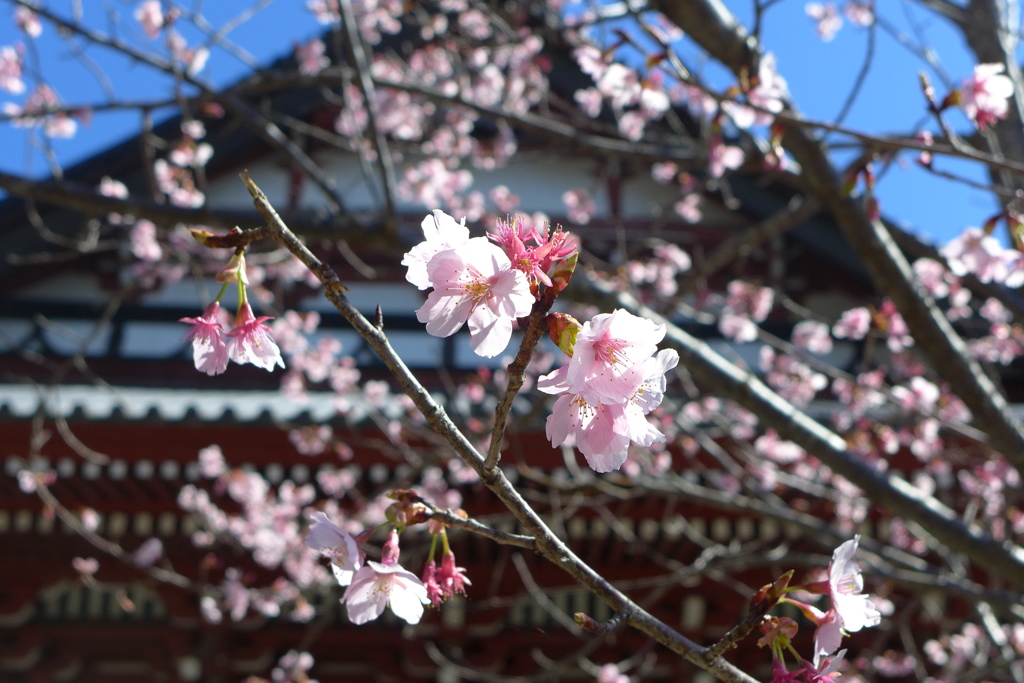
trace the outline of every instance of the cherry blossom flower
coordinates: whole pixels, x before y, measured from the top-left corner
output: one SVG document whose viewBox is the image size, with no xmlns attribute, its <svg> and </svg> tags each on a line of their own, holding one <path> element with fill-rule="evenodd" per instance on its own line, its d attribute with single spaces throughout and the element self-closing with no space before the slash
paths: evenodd
<svg viewBox="0 0 1024 683">
<path fill-rule="evenodd" d="M 295 47 L 295 57 L 298 64 L 299 73 L 306 75 L 315 75 L 330 65 L 330 60 L 325 53 L 326 49 L 323 41 L 317 39 L 313 39 L 304 44 L 297 44 Z"/>
<path fill-rule="evenodd" d="M 708 173 L 713 178 L 718 178 L 722 176 L 726 169 L 735 170 L 741 166 L 745 157 L 744 153 L 738 146 L 725 146 L 720 136 L 713 136 L 710 140 L 708 146 Z"/>
<path fill-rule="evenodd" d="M 599 314 L 583 325 L 577 336 L 573 354 L 566 368 L 567 391 L 574 394 L 583 394 L 589 403 L 621 403 L 629 399 L 645 380 L 643 363 L 656 352 L 658 343 L 665 337 L 666 327 L 634 315 L 623 309 L 617 309 L 610 314 Z"/>
<path fill-rule="evenodd" d="M 464 245 L 469 239 L 469 231 L 465 224 L 465 218 L 458 222 L 452 217 L 440 210 L 435 210 L 420 223 L 425 239 L 405 254 L 401 263 L 408 268 L 406 279 L 421 290 L 429 289 L 432 285 L 426 266 L 438 252 Z"/>
<path fill-rule="evenodd" d="M 620 669 L 614 664 L 605 664 L 599 671 L 597 679 L 597 683 L 629 683 L 629 677 L 621 673 Z"/>
<path fill-rule="evenodd" d="M 131 560 L 134 565 L 138 567 L 148 567 L 154 565 L 163 555 L 164 551 L 162 542 L 157 538 L 149 538 L 135 551 L 131 554 Z"/>
<path fill-rule="evenodd" d="M 0 89 L 4 90 L 12 94 L 21 94 L 25 89 L 25 85 L 21 77 L 22 73 L 22 54 L 16 47 L 8 46 L 2 46 L 0 49 Z"/>
<path fill-rule="evenodd" d="M 425 323 L 427 332 L 435 336 L 446 337 L 455 333 L 468 321 L 471 345 L 476 353 L 484 357 L 494 357 L 506 348 L 511 337 L 513 319 L 529 315 L 534 301 L 525 273 L 511 267 L 511 262 L 504 252 L 484 237 L 471 239 L 460 247 L 439 252 L 430 259 L 427 269 L 433 289 L 424 305 L 416 311 L 418 321 Z"/>
<path fill-rule="evenodd" d="M 814 20 L 816 24 L 816 31 L 818 35 L 823 41 L 827 42 L 831 41 L 842 26 L 842 18 L 836 5 L 832 2 L 821 3 L 817 2 L 810 2 L 805 7 L 806 14 Z"/>
<path fill-rule="evenodd" d="M 568 365 L 538 380 L 537 386 L 540 391 L 551 394 L 561 394 L 546 422 L 546 434 L 554 447 L 565 443 L 572 435 L 576 445 L 594 470 L 601 473 L 617 470 L 626 461 L 630 441 L 647 447 L 666 438 L 644 417 L 661 403 L 666 385 L 665 374 L 678 364 L 678 354 L 669 348 L 643 361 L 642 383 L 628 399 L 619 403 L 608 404 L 589 400 L 583 393 L 573 393 L 569 390 Z"/>
<path fill-rule="evenodd" d="M 626 138 L 633 141 L 639 141 L 642 137 L 647 120 L 642 113 L 635 111 L 628 111 L 619 116 L 618 123 L 619 132 Z"/>
<path fill-rule="evenodd" d="M 85 577 L 91 577 L 99 570 L 99 563 L 97 559 L 91 557 L 87 558 L 75 557 L 72 561 L 73 568 Z"/>
<path fill-rule="evenodd" d="M 567 209 L 567 215 L 570 221 L 579 224 L 585 224 L 589 223 L 592 217 L 596 212 L 596 203 L 588 192 L 585 189 L 577 188 L 568 191 L 564 193 L 562 199 Z"/>
<path fill-rule="evenodd" d="M 754 341 L 757 337 L 757 327 L 755 323 L 763 321 L 771 310 L 774 300 L 774 291 L 770 288 L 765 288 L 738 280 L 729 283 L 726 304 L 719 318 L 719 329 L 726 337 L 739 342 Z"/>
<path fill-rule="evenodd" d="M 596 118 L 600 115 L 603 104 L 603 96 L 600 91 L 592 87 L 578 90 L 574 93 L 574 100 L 579 104 L 582 111 L 590 118 Z"/>
<path fill-rule="evenodd" d="M 187 338 L 192 341 L 195 368 L 203 372 L 211 376 L 223 373 L 226 369 L 229 357 L 227 347 L 224 338 L 224 331 L 220 321 L 220 304 L 215 301 L 208 306 L 199 318 L 183 318 L 179 321 L 192 324 L 192 328 L 188 331 Z"/>
<path fill-rule="evenodd" d="M 851 23 L 863 27 L 869 26 L 875 22 L 874 5 L 873 0 L 848 0 L 844 7 L 844 12 Z"/>
<path fill-rule="evenodd" d="M 363 564 L 363 556 L 355 539 L 347 532 L 335 523 L 331 522 L 324 512 L 318 511 L 311 514 L 312 523 L 305 540 L 305 545 L 317 551 L 329 558 L 332 570 L 340 586 L 350 586 L 355 574 Z"/>
<path fill-rule="evenodd" d="M 846 631 L 854 632 L 880 623 L 881 615 L 869 600 L 869 596 L 862 593 L 863 581 L 859 568 L 851 561 L 857 549 L 860 536 L 855 536 L 852 540 L 846 541 L 835 550 L 828 571 L 828 587 L 833 610 L 840 616 L 842 628 Z"/>
<path fill-rule="evenodd" d="M 792 335 L 792 343 L 796 346 L 816 354 L 827 354 L 832 350 L 833 344 L 828 325 L 817 321 L 806 320 L 800 322 L 794 327 Z"/>
<path fill-rule="evenodd" d="M 840 320 L 833 325 L 832 332 L 835 337 L 842 339 L 860 340 L 869 332 L 871 325 L 871 313 L 866 307 L 860 307 L 845 311 L 841 316 Z"/>
<path fill-rule="evenodd" d="M 401 567 L 397 562 L 397 532 L 392 530 L 383 552 L 381 563 L 368 561 L 356 571 L 342 599 L 346 606 L 350 621 L 356 624 L 363 624 L 379 617 L 387 606 L 400 618 L 411 624 L 417 624 L 422 617 L 425 605 L 430 603 L 425 585 L 415 575 Z"/>
<path fill-rule="evenodd" d="M 444 553 L 442 557 L 442 564 L 436 575 L 438 583 L 441 587 L 445 597 L 452 597 L 456 594 L 465 595 L 465 586 L 471 585 L 471 581 L 465 575 L 465 568 L 456 566 L 454 554 L 449 550 Z"/>
<path fill-rule="evenodd" d="M 41 83 L 27 99 L 23 108 L 7 102 L 3 108 L 4 112 L 14 117 L 13 125 L 20 127 L 41 126 L 45 135 L 49 137 L 60 138 L 72 138 L 77 130 L 77 123 L 68 112 L 59 111 L 48 114 L 62 105 L 56 93 L 47 85 Z M 77 113 L 84 116 L 84 112 Z"/>
<path fill-rule="evenodd" d="M 309 11 L 313 13 L 317 21 L 321 24 L 331 24 L 339 21 L 341 17 L 338 0 L 308 0 L 306 4 Z"/>
<path fill-rule="evenodd" d="M 163 250 L 157 239 L 156 228 L 155 224 L 145 219 L 141 219 L 132 226 L 130 233 L 130 241 L 132 254 L 141 261 L 154 262 L 160 261 L 163 256 Z"/>
<path fill-rule="evenodd" d="M 762 126 L 770 125 L 774 119 L 773 113 L 780 112 L 784 107 L 784 101 L 788 96 L 788 86 L 784 78 L 778 74 L 774 55 L 768 52 L 760 60 L 757 78 L 754 86 L 746 94 L 749 103 L 761 109 L 759 110 L 737 103 L 723 102 L 722 109 L 730 116 L 737 127 L 745 129 L 755 125 Z"/>
<path fill-rule="evenodd" d="M 435 608 L 440 607 L 446 597 L 443 589 L 437 578 L 437 569 L 435 561 L 431 558 L 425 565 L 423 575 L 421 580 L 425 587 L 428 600 L 430 605 Z"/>
<path fill-rule="evenodd" d="M 159 37 L 160 31 L 165 25 L 165 17 L 162 11 L 160 0 L 147 0 L 138 6 L 134 14 L 136 21 L 138 21 L 143 31 L 150 40 L 154 40 Z"/>
<path fill-rule="evenodd" d="M 813 664 L 805 660 L 803 663 L 803 673 L 807 683 L 833 683 L 839 679 L 839 673 L 838 668 L 845 655 L 846 650 L 842 650 L 833 657 L 826 658 L 819 663 L 817 660 Z"/>
<path fill-rule="evenodd" d="M 674 204 L 674 209 L 677 214 L 686 221 L 690 223 L 697 223 L 702 219 L 703 214 L 700 208 L 702 201 L 701 196 L 696 193 L 690 193 Z"/>
<path fill-rule="evenodd" d="M 285 367 L 279 348 L 272 338 L 270 329 L 264 322 L 273 318 L 267 316 L 255 317 L 249 304 L 246 302 L 241 305 L 236 325 L 227 335 L 230 339 L 227 345 L 227 352 L 230 359 L 239 364 L 249 363 L 270 371 L 276 366 Z"/>
<path fill-rule="evenodd" d="M 1002 74 L 1005 69 L 1004 64 L 990 63 L 975 66 L 972 76 L 964 80 L 961 87 L 960 104 L 967 116 L 974 121 L 980 131 L 984 131 L 988 126 L 1005 117 L 1009 106 L 1007 100 L 1013 93 L 1013 84 L 1010 78 Z"/>
<path fill-rule="evenodd" d="M 919 142 L 928 147 L 934 146 L 934 135 L 929 131 L 920 131 L 914 137 L 915 141 Z M 917 163 L 927 168 L 931 168 L 933 160 L 933 156 L 931 152 L 923 149 L 918 156 Z"/>
<path fill-rule="evenodd" d="M 679 168 L 675 163 L 669 162 L 660 162 L 652 165 L 651 169 L 652 177 L 657 183 L 665 184 L 676 178 L 679 173 Z"/>
<path fill-rule="evenodd" d="M 995 237 L 987 234 L 981 229 L 972 227 L 967 229 L 958 237 L 950 241 L 940 252 L 946 258 L 953 273 L 960 276 L 972 273 L 982 282 L 1001 281 L 1006 277 L 1006 264 L 1002 257 L 1004 249 Z"/>
<path fill-rule="evenodd" d="M 40 36 L 42 32 L 42 26 L 36 12 L 25 6 L 20 6 L 16 8 L 14 15 L 15 22 L 19 29 L 32 38 L 36 38 Z"/>
</svg>

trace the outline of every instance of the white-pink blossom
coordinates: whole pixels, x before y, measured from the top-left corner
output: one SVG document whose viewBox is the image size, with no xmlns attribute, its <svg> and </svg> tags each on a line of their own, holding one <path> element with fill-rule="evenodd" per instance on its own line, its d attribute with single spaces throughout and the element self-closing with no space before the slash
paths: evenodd
<svg viewBox="0 0 1024 683">
<path fill-rule="evenodd" d="M 567 392 L 583 394 L 590 403 L 621 403 L 629 399 L 645 380 L 643 363 L 655 353 L 666 332 L 665 326 L 634 315 L 622 309 L 617 309 L 609 314 L 599 314 L 584 324 L 577 335 L 573 356 L 566 367 Z"/>
<path fill-rule="evenodd" d="M 423 219 L 421 226 L 425 239 L 405 254 L 401 263 L 408 268 L 406 279 L 420 289 L 424 290 L 433 286 L 427 271 L 427 265 L 438 252 L 464 245 L 469 239 L 469 231 L 465 224 L 465 218 L 458 222 L 452 217 L 440 210 L 435 210 Z"/>
<path fill-rule="evenodd" d="M 241 305 L 236 325 L 227 335 L 230 339 L 227 345 L 228 356 L 233 361 L 240 364 L 250 363 L 270 371 L 276 366 L 285 367 L 279 348 L 270 334 L 270 329 L 264 322 L 273 318 L 266 316 L 255 317 L 250 306 L 247 302 Z"/>
<path fill-rule="evenodd" d="M 330 65 L 330 61 L 326 54 L 326 49 L 323 41 L 317 39 L 313 39 L 308 42 L 303 44 L 297 44 L 295 47 L 295 57 L 298 64 L 299 73 L 306 75 L 315 75 Z"/>
<path fill-rule="evenodd" d="M 42 32 L 42 27 L 37 13 L 25 6 L 20 6 L 15 9 L 14 17 L 16 25 L 27 35 L 32 38 L 36 38 L 40 36 Z"/>
<path fill-rule="evenodd" d="M 476 353 L 484 357 L 493 357 L 505 350 L 511 337 L 513 321 L 530 313 L 534 301 L 525 273 L 513 268 L 506 253 L 483 236 L 471 239 L 461 246 L 439 252 L 431 258 L 427 266 L 427 273 L 434 288 L 424 305 L 416 311 L 417 319 L 426 325 L 427 332 L 435 336 L 446 337 L 452 335 L 468 322 L 471 345 Z"/>
<path fill-rule="evenodd" d="M 364 624 L 379 617 L 387 606 L 400 618 L 411 624 L 418 624 L 424 612 L 424 605 L 429 604 L 426 588 L 420 579 L 397 564 L 385 565 L 371 560 L 357 570 L 343 597 L 349 619 L 356 624 Z"/>
<path fill-rule="evenodd" d="M 728 294 L 725 306 L 719 318 L 719 329 L 726 337 L 739 342 L 753 341 L 757 336 L 757 323 L 763 321 L 770 312 L 774 302 L 774 290 L 738 280 L 728 283 Z"/>
<path fill-rule="evenodd" d="M 831 41 L 842 26 L 842 18 L 836 5 L 832 2 L 821 3 L 819 2 L 809 2 L 805 7 L 805 13 L 815 21 L 817 34 L 825 42 Z"/>
<path fill-rule="evenodd" d="M 643 380 L 638 388 L 623 402 L 608 404 L 589 399 L 582 393 L 572 393 L 568 376 L 568 365 L 540 379 L 537 386 L 542 392 L 560 395 L 546 423 L 546 434 L 553 446 L 558 446 L 572 439 L 593 470 L 602 473 L 619 469 L 627 459 L 629 443 L 634 442 L 647 447 L 666 438 L 645 417 L 662 402 L 666 383 L 665 374 L 678 364 L 678 355 L 674 350 L 666 349 L 642 362 L 640 369 Z"/>
<path fill-rule="evenodd" d="M 164 27 L 166 18 L 163 13 L 160 0 L 147 0 L 138 6 L 134 14 L 136 21 L 138 21 L 143 31 L 150 40 L 154 40 L 159 37 L 161 29 Z"/>
<path fill-rule="evenodd" d="M 832 350 L 833 346 L 829 325 L 821 322 L 809 320 L 799 322 L 794 328 L 792 335 L 792 343 L 796 346 L 816 354 L 827 354 Z"/>
<path fill-rule="evenodd" d="M 356 541 L 352 535 L 330 520 L 324 512 L 318 510 L 310 516 L 313 521 L 306 536 L 305 544 L 330 560 L 332 570 L 340 586 L 350 585 L 356 572 L 363 566 L 363 556 Z"/>
<path fill-rule="evenodd" d="M 220 321 L 220 304 L 215 301 L 208 306 L 199 318 L 183 318 L 179 321 L 193 324 L 187 336 L 192 343 L 194 355 L 194 362 L 196 369 L 212 376 L 223 373 L 226 369 L 229 357 L 224 338 L 224 331 Z"/>
<path fill-rule="evenodd" d="M 958 237 L 950 241 L 940 252 L 947 260 L 950 268 L 956 275 L 961 276 L 971 273 L 983 282 L 1000 282 L 1006 277 L 1006 263 L 1003 259 L 1003 247 L 995 237 L 985 233 L 982 229 L 972 227 L 967 229 Z"/>
<path fill-rule="evenodd" d="M 720 136 L 713 136 L 708 145 L 708 174 L 713 178 L 721 177 L 727 169 L 734 170 L 742 165 L 745 157 L 744 152 L 738 147 L 725 145 Z"/>
<path fill-rule="evenodd" d="M 1005 118 L 1008 108 L 1008 98 L 1013 95 L 1013 81 L 1003 73 L 1005 69 L 1004 64 L 990 63 L 975 66 L 972 76 L 963 82 L 961 88 L 960 105 L 969 118 L 973 120 L 981 132 L 1000 119 Z"/>
<path fill-rule="evenodd" d="M 853 563 L 852 558 L 858 547 L 859 536 L 855 536 L 852 540 L 846 541 L 835 550 L 828 571 L 828 584 L 832 607 L 841 619 L 843 629 L 849 632 L 855 632 L 867 627 L 874 626 L 880 623 L 881 615 L 870 601 L 869 596 L 863 593 L 863 581 L 859 568 Z"/>
<path fill-rule="evenodd" d="M 4 90 L 12 94 L 19 94 L 25 91 L 25 85 L 22 79 L 22 54 L 16 47 L 8 46 L 2 46 L 0 49 L 0 89 Z"/>
<path fill-rule="evenodd" d="M 566 191 L 561 198 L 566 207 L 568 219 L 574 223 L 581 224 L 585 224 L 589 223 L 592 217 L 596 212 L 596 203 L 587 190 L 581 188 L 577 188 Z"/>
</svg>

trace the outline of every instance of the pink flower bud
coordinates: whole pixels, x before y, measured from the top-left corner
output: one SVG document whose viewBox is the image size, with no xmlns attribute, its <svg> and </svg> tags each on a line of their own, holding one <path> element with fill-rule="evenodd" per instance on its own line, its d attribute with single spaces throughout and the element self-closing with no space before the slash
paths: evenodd
<svg viewBox="0 0 1024 683">
<path fill-rule="evenodd" d="M 381 562 L 384 565 L 389 566 L 397 563 L 400 553 L 398 532 L 393 529 L 389 533 L 388 538 L 383 548 Z"/>
</svg>

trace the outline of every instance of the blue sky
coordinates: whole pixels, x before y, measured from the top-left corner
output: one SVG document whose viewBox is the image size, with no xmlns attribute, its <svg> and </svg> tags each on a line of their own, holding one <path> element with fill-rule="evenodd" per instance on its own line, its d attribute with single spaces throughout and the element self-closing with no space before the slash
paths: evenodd
<svg viewBox="0 0 1024 683">
<path fill-rule="evenodd" d="M 847 23 L 828 44 L 815 36 L 813 22 L 805 15 L 803 0 L 782 0 L 765 15 L 763 41 L 774 54 L 801 111 L 815 119 L 834 120 L 862 65 L 868 41 L 867 30 Z M 916 166 L 911 154 L 903 154 L 882 179 L 878 191 L 884 213 L 908 229 L 944 243 L 970 225 L 978 225 L 997 209 L 989 194 L 934 177 Z M 861 94 L 845 122 L 848 127 L 877 133 L 913 131 L 923 124 L 934 131 L 934 125 L 925 118 L 925 108 L 918 84 L 917 71 L 929 73 L 941 98 L 947 90 L 934 71 L 884 31 L 878 30 L 873 63 Z M 229 39 L 252 54 L 261 64 L 290 51 L 293 43 L 314 37 L 321 29 L 302 0 L 277 0 L 227 35 Z M 927 43 L 956 83 L 974 66 L 961 38 L 941 20 L 908 0 L 879 2 L 896 29 Z M 104 101 L 102 83 L 74 58 L 49 25 L 27 63 L 34 65 L 35 54 L 41 60 L 42 72 L 67 103 L 90 103 Z M 53 147 L 64 166 L 85 158 L 126 137 L 126 131 L 137 131 L 141 122 L 137 113 L 101 113 L 72 140 L 54 140 Z M 134 100 L 166 97 L 168 82 L 150 69 L 111 54 L 106 50 L 89 47 L 85 53 L 117 81 L 116 90 Z M 49 174 L 43 156 L 28 146 L 27 132 L 3 124 L 0 128 L 0 170 L 38 176 Z M 113 5 L 124 14 L 120 24 L 112 24 L 98 3 L 84 3 L 87 23 L 107 32 L 113 25 L 121 36 L 140 45 L 151 46 L 130 17 L 136 2 L 117 1 Z M 249 73 L 245 62 L 217 49 L 202 77 L 216 84 L 227 84 Z M 205 2 L 202 9 L 213 26 L 221 26 L 249 2 Z M 939 168 L 985 182 L 981 168 L 941 158 Z M 0 46 L 23 40 L 0 5 Z M 744 22 L 750 19 L 752 1 L 725 0 Z M 955 111 L 949 120 L 962 130 L 968 130 L 968 122 Z M 182 33 L 195 45 L 201 34 L 181 25 Z M 68 13 L 71 2 L 50 2 L 57 11 Z M 849 152 L 836 151 L 836 160 L 849 159 Z"/>
</svg>

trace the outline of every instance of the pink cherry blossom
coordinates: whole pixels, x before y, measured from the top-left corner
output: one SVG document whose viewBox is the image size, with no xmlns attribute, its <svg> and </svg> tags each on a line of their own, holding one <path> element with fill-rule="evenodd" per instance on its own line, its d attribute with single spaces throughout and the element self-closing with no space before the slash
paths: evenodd
<svg viewBox="0 0 1024 683">
<path fill-rule="evenodd" d="M 506 348 L 511 337 L 513 320 L 529 314 L 534 301 L 526 276 L 522 271 L 512 268 L 510 260 L 502 250 L 483 237 L 471 239 L 462 246 L 437 253 L 430 259 L 427 270 L 433 290 L 422 307 L 416 311 L 418 321 L 425 323 L 427 332 L 435 336 L 446 337 L 455 333 L 468 321 L 471 345 L 476 353 L 484 357 L 494 357 Z"/>
<path fill-rule="evenodd" d="M 139 23 L 143 31 L 150 40 L 154 40 L 159 37 L 160 31 L 165 25 L 166 18 L 162 11 L 160 0 L 147 0 L 140 4 L 136 10 L 134 16 Z"/>
<path fill-rule="evenodd" d="M 882 616 L 870 601 L 868 595 L 862 593 L 863 583 L 859 568 L 851 561 L 858 546 L 860 536 L 855 536 L 853 540 L 846 541 L 835 550 L 828 571 L 828 584 L 832 607 L 839 616 L 843 630 L 850 632 L 859 631 L 863 628 L 878 625 Z"/>
<path fill-rule="evenodd" d="M 469 230 L 465 226 L 465 218 L 458 222 L 452 217 L 440 210 L 435 210 L 420 223 L 425 239 L 405 254 L 401 264 L 409 267 L 405 279 L 423 291 L 433 286 L 427 271 L 427 265 L 438 252 L 464 245 L 469 239 Z"/>
<path fill-rule="evenodd" d="M 437 572 L 437 580 L 444 593 L 445 597 L 452 597 L 457 594 L 465 595 L 465 586 L 471 585 L 471 581 L 465 575 L 465 568 L 456 566 L 455 557 L 451 551 L 448 551 L 443 554 L 441 567 Z"/>
<path fill-rule="evenodd" d="M 142 261 L 157 262 L 163 258 L 163 250 L 157 239 L 156 226 L 150 221 L 141 218 L 130 230 L 130 241 L 132 254 Z"/>
<path fill-rule="evenodd" d="M 985 233 L 982 229 L 972 227 L 967 229 L 958 237 L 950 241 L 940 252 L 946 258 L 953 273 L 960 276 L 972 273 L 982 282 L 1001 281 L 1006 277 L 1006 263 L 1003 259 L 1003 247 L 995 237 Z"/>
<path fill-rule="evenodd" d="M 306 4 L 309 11 L 313 13 L 317 21 L 321 24 L 331 24 L 339 21 L 341 17 L 338 0 L 308 0 Z"/>
<path fill-rule="evenodd" d="M 844 7 L 844 11 L 850 22 L 858 26 L 864 27 L 869 26 L 875 22 L 874 5 L 873 0 L 849 0 Z"/>
<path fill-rule="evenodd" d="M 761 109 L 757 110 L 741 104 L 730 102 L 724 102 L 721 107 L 733 120 L 736 126 L 744 129 L 755 125 L 762 126 L 770 125 L 774 119 L 773 113 L 783 111 L 785 98 L 788 98 L 788 86 L 785 80 L 777 71 L 775 56 L 771 53 L 767 53 L 761 58 L 755 85 L 746 94 L 749 103 Z"/>
<path fill-rule="evenodd" d="M 368 561 L 356 571 L 342 599 L 345 604 L 350 621 L 358 625 L 366 623 L 379 617 L 387 606 L 400 618 L 411 624 L 418 624 L 424 612 L 424 605 L 430 604 L 427 594 L 427 589 L 419 578 L 396 563 L 389 565 L 372 561 Z"/>
<path fill-rule="evenodd" d="M 236 325 L 227 335 L 230 339 L 227 345 L 228 356 L 233 361 L 240 364 L 250 363 L 271 372 L 275 366 L 285 367 L 279 348 L 272 338 L 270 329 L 264 322 L 273 318 L 267 316 L 255 317 L 250 306 L 247 302 L 241 305 Z"/>
<path fill-rule="evenodd" d="M 833 657 L 826 658 L 819 662 L 817 655 L 813 664 L 805 660 L 803 663 L 803 673 L 807 683 L 833 683 L 839 680 L 839 673 L 838 668 L 845 655 L 846 650 L 842 650 Z"/>
<path fill-rule="evenodd" d="M 816 24 L 816 31 L 818 35 L 823 41 L 827 42 L 831 41 L 842 26 L 842 18 L 836 5 L 832 2 L 821 3 L 817 2 L 810 2 L 805 7 L 806 14 L 814 20 Z"/>
<path fill-rule="evenodd" d="M 224 340 L 224 331 L 219 319 L 220 315 L 220 304 L 215 301 L 208 306 L 200 318 L 183 318 L 179 321 L 192 324 L 192 328 L 188 331 L 187 337 L 192 343 L 196 369 L 212 376 L 223 373 L 226 369 L 229 357 L 226 344 Z"/>
<path fill-rule="evenodd" d="M 813 659 L 817 663 L 823 658 L 837 651 L 842 641 L 843 633 L 842 619 L 834 609 L 830 609 L 826 612 L 822 613 L 814 608 L 810 607 L 817 616 L 817 626 L 814 637 L 813 650 Z"/>
<path fill-rule="evenodd" d="M 10 46 L 2 46 L 0 49 L 0 89 L 4 90 L 12 94 L 19 94 L 25 91 L 25 85 L 22 79 L 22 55 L 18 48 Z"/>
<path fill-rule="evenodd" d="M 426 593 L 431 606 L 436 608 L 440 607 L 446 597 L 443 589 L 437 578 L 437 568 L 434 560 L 430 559 L 425 565 L 423 575 L 421 579 L 426 589 Z"/>
<path fill-rule="evenodd" d="M 643 363 L 655 353 L 658 344 L 665 336 L 665 326 L 634 315 L 622 309 L 616 309 L 612 314 L 598 314 L 583 325 L 577 336 L 574 352 L 566 370 L 567 392 L 575 394 L 583 394 L 589 403 L 615 404 L 627 401 L 645 380 Z"/>
<path fill-rule="evenodd" d="M 975 66 L 972 76 L 962 83 L 960 105 L 969 118 L 973 120 L 980 131 L 984 131 L 988 126 L 1005 117 L 1009 107 L 1007 99 L 1013 95 L 1013 84 L 1010 78 L 1002 74 L 1005 69 L 1004 64 L 990 63 Z"/>
<path fill-rule="evenodd" d="M 770 288 L 765 288 L 738 280 L 729 283 L 726 304 L 719 319 L 719 330 L 727 337 L 739 342 L 752 341 L 757 338 L 757 327 L 755 323 L 763 321 L 770 312 L 774 301 L 774 291 Z"/>
<path fill-rule="evenodd" d="M 629 683 L 629 677 L 621 673 L 620 669 L 614 664 L 606 664 L 600 669 L 597 679 L 597 683 Z"/>
<path fill-rule="evenodd" d="M 708 146 L 708 174 L 713 178 L 721 177 L 726 169 L 735 170 L 741 166 L 745 157 L 744 152 L 738 147 L 725 145 L 720 136 L 713 136 L 710 140 Z"/>
<path fill-rule="evenodd" d="M 601 473 L 617 470 L 626 461 L 630 441 L 647 447 L 666 438 L 644 417 L 661 403 L 666 385 L 665 374 L 678 364 L 678 354 L 672 349 L 660 351 L 657 356 L 648 358 L 642 364 L 643 382 L 625 402 L 609 404 L 589 400 L 583 394 L 569 392 L 568 365 L 542 378 L 538 383 L 538 389 L 546 393 L 561 394 L 546 422 L 546 435 L 556 448 L 573 437 L 576 445 L 594 470 Z"/>
<path fill-rule="evenodd" d="M 14 17 L 16 25 L 27 35 L 32 38 L 36 38 L 40 36 L 42 32 L 42 26 L 36 12 L 25 6 L 20 6 L 15 9 Z"/>
<path fill-rule="evenodd" d="M 324 512 L 318 511 L 311 514 L 312 523 L 305 540 L 305 545 L 319 552 L 330 560 L 332 570 L 340 586 L 347 586 L 351 583 L 356 572 L 363 564 L 363 556 L 355 539 L 347 532 L 335 523 L 331 522 Z"/>
<path fill-rule="evenodd" d="M 833 347 L 829 326 L 824 323 L 805 319 L 795 326 L 792 335 L 792 343 L 796 346 L 816 354 L 828 354 Z"/>
<path fill-rule="evenodd" d="M 595 88 L 591 87 L 590 88 L 580 89 L 575 92 L 574 97 L 575 101 L 579 104 L 582 111 L 590 118 L 596 118 L 600 115 L 603 103 L 603 96 L 600 91 Z"/>
<path fill-rule="evenodd" d="M 585 189 L 577 188 L 568 191 L 563 194 L 562 199 L 567 209 L 567 216 L 571 222 L 579 224 L 588 224 L 597 210 L 595 201 Z"/>
<path fill-rule="evenodd" d="M 842 339 L 858 340 L 863 338 L 869 331 L 871 327 L 871 313 L 865 306 L 845 311 L 838 322 L 833 325 L 832 332 L 835 337 Z"/>
<path fill-rule="evenodd" d="M 42 127 L 44 134 L 49 137 L 60 138 L 70 138 L 74 136 L 77 130 L 77 122 L 66 112 L 60 111 L 52 113 L 46 113 L 61 107 L 61 102 L 55 91 L 46 84 L 40 84 L 27 99 L 23 108 L 9 103 L 4 105 L 3 111 L 13 117 L 13 125 L 20 127 Z M 10 72 L 11 64 L 0 64 L 0 74 L 6 71 Z M 0 54 L 0 60 L 7 61 Z M 86 112 L 77 112 L 84 116 Z"/>
<path fill-rule="evenodd" d="M 542 283 L 549 286 L 553 283 L 546 272 L 555 262 L 566 257 L 575 251 L 577 245 L 574 237 L 558 229 L 549 239 L 546 228 L 538 230 L 536 226 L 527 224 L 526 218 L 518 213 L 510 220 L 496 219 L 495 224 L 495 231 L 487 236 L 504 250 L 513 267 L 523 272 L 531 284 Z"/>
<path fill-rule="evenodd" d="M 323 41 L 317 39 L 313 39 L 304 44 L 296 44 L 295 49 L 295 57 L 298 64 L 299 73 L 306 75 L 315 75 L 330 65 L 330 61 L 325 53 L 326 49 Z"/>
</svg>

